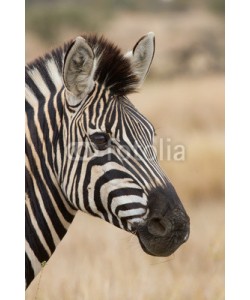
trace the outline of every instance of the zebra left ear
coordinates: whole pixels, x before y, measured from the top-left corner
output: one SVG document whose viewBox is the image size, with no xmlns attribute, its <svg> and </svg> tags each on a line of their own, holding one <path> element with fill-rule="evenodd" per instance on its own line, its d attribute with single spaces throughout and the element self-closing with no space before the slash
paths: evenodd
<svg viewBox="0 0 250 300">
<path fill-rule="evenodd" d="M 72 102 L 76 102 L 84 98 L 89 91 L 92 87 L 93 83 L 94 54 L 91 48 L 83 37 L 79 36 L 75 40 L 70 47 L 68 51 L 65 56 L 63 71 L 63 76 L 64 82 L 66 89 L 70 92 L 68 101 Z"/>
<path fill-rule="evenodd" d="M 155 48 L 155 36 L 153 32 L 149 32 L 149 33 L 141 38 L 135 45 L 132 51 L 127 52 L 124 56 L 131 60 L 132 67 L 134 72 L 137 76 L 139 80 L 138 85 L 139 88 L 142 85 L 151 65 L 154 56 Z"/>
</svg>

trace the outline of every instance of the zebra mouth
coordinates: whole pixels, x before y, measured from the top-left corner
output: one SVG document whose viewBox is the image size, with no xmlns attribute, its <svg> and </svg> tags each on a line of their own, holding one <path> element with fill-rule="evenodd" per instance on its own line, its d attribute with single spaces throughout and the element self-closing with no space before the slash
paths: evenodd
<svg viewBox="0 0 250 300">
<path fill-rule="evenodd" d="M 164 257 L 168 256 L 172 254 L 184 243 L 188 240 L 190 231 L 189 218 L 186 213 L 177 208 L 170 216 L 160 216 L 159 214 L 155 215 L 147 220 L 144 224 L 140 224 L 137 226 L 136 233 L 142 248 L 147 254 L 154 256 L 160 256 Z"/>
<path fill-rule="evenodd" d="M 137 235 L 141 246 L 145 253 L 146 253 L 152 256 L 165 257 L 169 256 L 175 252 L 180 246 L 188 240 L 189 233 L 188 235 L 186 234 L 183 238 L 183 234 L 177 233 L 179 234 L 173 234 L 171 237 L 161 238 L 153 236 L 152 237 L 148 236 L 147 235 L 146 239 L 144 234 L 141 233 Z"/>
</svg>

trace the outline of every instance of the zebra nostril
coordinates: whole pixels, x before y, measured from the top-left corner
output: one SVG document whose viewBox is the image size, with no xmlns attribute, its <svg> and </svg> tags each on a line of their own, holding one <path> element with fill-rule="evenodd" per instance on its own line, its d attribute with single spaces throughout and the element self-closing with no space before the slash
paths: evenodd
<svg viewBox="0 0 250 300">
<path fill-rule="evenodd" d="M 167 235 L 167 233 L 171 231 L 172 227 L 172 226 L 171 222 L 162 218 L 158 217 L 152 217 L 148 223 L 148 230 L 152 235 L 159 236 L 163 236 Z"/>
</svg>

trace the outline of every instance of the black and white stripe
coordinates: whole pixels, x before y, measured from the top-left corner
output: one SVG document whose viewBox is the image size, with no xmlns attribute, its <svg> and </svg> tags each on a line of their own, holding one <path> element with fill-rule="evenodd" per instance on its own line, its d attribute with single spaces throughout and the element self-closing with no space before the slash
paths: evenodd
<svg viewBox="0 0 250 300">
<path fill-rule="evenodd" d="M 48 260 L 65 234 L 77 211 L 80 210 L 101 218 L 125 230 L 131 230 L 133 224 L 141 222 L 148 214 L 147 202 L 150 191 L 166 185 L 168 181 L 159 166 L 153 148 L 154 128 L 146 118 L 139 113 L 129 101 L 126 95 L 136 90 L 143 81 L 150 66 L 154 53 L 154 35 L 150 33 L 140 39 L 132 51 L 125 55 L 116 47 L 101 37 L 86 35 L 68 43 L 26 66 L 26 257 L 26 276 L 27 287 L 41 268 L 41 263 Z M 92 139 L 97 133 L 107 138 L 106 144 L 101 147 Z"/>
</svg>

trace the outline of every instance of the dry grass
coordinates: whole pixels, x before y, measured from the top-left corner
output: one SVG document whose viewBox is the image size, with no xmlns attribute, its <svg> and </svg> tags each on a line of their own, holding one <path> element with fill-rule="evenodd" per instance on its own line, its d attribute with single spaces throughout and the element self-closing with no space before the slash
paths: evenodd
<svg viewBox="0 0 250 300">
<path fill-rule="evenodd" d="M 137 16 L 133 14 L 122 15 L 105 29 L 104 34 L 127 50 L 142 34 L 148 31 L 155 31 L 157 39 L 157 49 L 152 73 L 163 79 L 159 81 L 147 81 L 141 92 L 130 97 L 136 106 L 155 126 L 159 138 L 171 138 L 170 151 L 177 143 L 185 146 L 186 155 L 184 162 L 164 159 L 160 163 L 173 183 L 191 219 L 191 237 L 171 258 L 153 258 L 143 253 L 136 238 L 102 221 L 80 213 L 78 214 L 65 238 L 43 270 L 34 281 L 26 292 L 26 300 L 114 300 L 224 300 L 224 125 L 224 75 L 193 76 L 167 80 L 161 72 L 171 67 L 171 59 L 168 55 L 194 42 L 197 36 L 205 32 L 221 31 L 220 22 L 215 18 L 202 13 L 197 14 L 192 13 L 182 16 L 169 15 L 167 19 L 161 16 Z M 28 61 L 44 52 L 47 48 L 38 40 L 28 33 L 27 38 L 26 57 Z M 78 34 L 69 30 L 61 40 L 65 40 Z"/>
<path fill-rule="evenodd" d="M 26 300 L 40 299 L 61 300 L 83 300 L 153 300 L 157 299 L 162 300 L 220 300 L 224 299 L 224 207 L 222 203 L 211 202 L 195 206 L 187 206 L 191 219 L 191 235 L 189 241 L 178 250 L 175 254 L 168 258 L 154 258 L 143 253 L 135 237 L 102 221 L 79 212 L 66 237 L 61 243 L 51 259 L 26 292 Z M 37 284 L 40 279 L 40 285 L 37 291 Z"/>
</svg>

